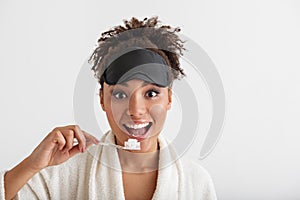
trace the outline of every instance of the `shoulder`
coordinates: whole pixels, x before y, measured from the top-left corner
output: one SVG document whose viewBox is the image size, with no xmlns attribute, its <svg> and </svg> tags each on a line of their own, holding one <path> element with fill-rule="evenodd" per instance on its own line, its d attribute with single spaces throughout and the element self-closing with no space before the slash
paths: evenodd
<svg viewBox="0 0 300 200">
<path fill-rule="evenodd" d="M 185 186 L 186 189 L 191 190 L 192 193 L 201 195 L 201 199 L 206 199 L 213 200 L 217 199 L 214 184 L 210 175 L 208 171 L 196 161 L 187 159 L 182 159 L 181 162 L 183 174 L 183 182 Z"/>
<path fill-rule="evenodd" d="M 200 164 L 193 160 L 188 159 L 184 159 L 180 162 L 182 163 L 182 168 L 185 176 L 188 178 L 196 179 L 201 182 L 207 182 L 211 180 L 211 177 L 207 170 L 202 166 Z"/>
</svg>

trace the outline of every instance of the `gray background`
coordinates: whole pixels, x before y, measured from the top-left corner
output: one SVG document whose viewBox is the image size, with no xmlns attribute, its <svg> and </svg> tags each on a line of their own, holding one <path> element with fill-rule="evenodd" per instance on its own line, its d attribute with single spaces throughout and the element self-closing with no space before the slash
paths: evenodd
<svg viewBox="0 0 300 200">
<path fill-rule="evenodd" d="M 205 50 L 214 62 L 222 78 L 226 96 L 226 119 L 222 136 L 213 152 L 204 160 L 198 160 L 210 173 L 214 181 L 219 199 L 223 200 L 258 199 L 300 199 L 300 157 L 299 132 L 300 96 L 299 89 L 300 15 L 299 17 L 300 5 L 298 1 L 280 1 L 276 0 L 246 1 L 237 0 L 225 1 L 218 0 L 196 1 L 187 0 L 179 2 L 171 1 L 120 1 L 117 6 L 115 1 L 40 1 L 36 0 L 18 1 L 0 0 L 0 89 L 1 93 L 0 106 L 1 131 L 0 160 L 0 170 L 9 169 L 26 157 L 45 135 L 55 127 L 74 123 L 73 108 L 73 90 L 79 70 L 92 50 L 101 32 L 133 16 L 142 17 L 158 15 L 163 22 L 175 26 L 181 26 L 183 34 L 191 38 Z M 200 133 L 186 155 L 194 159 L 198 157 L 211 114 L 209 107 L 209 97 L 203 83 L 200 87 L 203 92 L 201 104 L 203 111 L 200 115 L 203 125 L 200 129 Z M 180 105 L 175 102 L 168 120 L 172 123 L 176 119 L 175 115 L 180 113 Z M 101 121 L 103 116 L 96 104 L 97 100 L 95 91 L 95 113 Z M 169 131 L 168 136 L 174 137 Z"/>
</svg>

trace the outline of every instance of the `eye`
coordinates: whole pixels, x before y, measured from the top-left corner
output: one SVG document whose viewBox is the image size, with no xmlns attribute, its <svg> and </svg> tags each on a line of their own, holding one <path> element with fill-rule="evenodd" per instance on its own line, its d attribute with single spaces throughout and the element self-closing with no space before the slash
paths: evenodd
<svg viewBox="0 0 300 200">
<path fill-rule="evenodd" d="M 146 93 L 146 97 L 152 98 L 157 96 L 159 93 L 158 91 L 152 89 L 152 90 L 147 91 Z"/>
<path fill-rule="evenodd" d="M 127 96 L 124 92 L 120 91 L 116 91 L 111 94 L 117 99 L 123 99 L 127 97 Z"/>
</svg>

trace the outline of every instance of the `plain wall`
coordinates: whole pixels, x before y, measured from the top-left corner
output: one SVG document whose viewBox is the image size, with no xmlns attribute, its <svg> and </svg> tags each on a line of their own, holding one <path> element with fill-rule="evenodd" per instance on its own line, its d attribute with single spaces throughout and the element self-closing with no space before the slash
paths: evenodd
<svg viewBox="0 0 300 200">
<path fill-rule="evenodd" d="M 0 170 L 10 169 L 28 155 L 47 133 L 55 127 L 75 123 L 73 113 L 73 93 L 76 79 L 81 67 L 92 51 L 101 32 L 115 25 L 121 24 L 123 20 L 135 16 L 142 18 L 158 15 L 162 22 L 174 26 L 181 26 L 183 34 L 191 38 L 203 48 L 215 64 L 223 81 L 226 97 L 226 118 L 222 135 L 213 152 L 205 160 L 198 160 L 211 174 L 220 200 L 260 200 L 284 200 L 300 199 L 300 133 L 299 129 L 300 99 L 299 87 L 300 17 L 300 4 L 297 0 L 283 1 L 274 0 L 246 1 L 236 0 L 224 1 L 220 0 L 192 1 L 119 1 L 80 1 L 76 0 L 56 1 L 40 1 L 36 0 L 20 1 L 1 0 L 0 5 L 0 117 L 1 121 Z M 185 156 L 197 159 L 203 136 L 199 136 Z M 176 120 L 176 100 L 173 113 L 169 121 Z M 209 115 L 209 110 L 204 108 L 201 116 Z"/>
</svg>

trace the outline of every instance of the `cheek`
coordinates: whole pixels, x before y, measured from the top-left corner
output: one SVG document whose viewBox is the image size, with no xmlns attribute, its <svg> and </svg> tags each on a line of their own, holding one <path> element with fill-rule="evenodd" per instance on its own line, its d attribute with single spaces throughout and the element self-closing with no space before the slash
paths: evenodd
<svg viewBox="0 0 300 200">
<path fill-rule="evenodd" d="M 117 123 L 119 122 L 126 109 L 126 103 L 124 106 L 124 103 L 120 103 L 120 102 L 118 103 L 110 102 L 109 109 L 110 110 L 106 112 L 109 114 L 109 115 L 111 119 L 112 119 Z"/>
<path fill-rule="evenodd" d="M 166 106 L 164 106 L 160 104 L 155 104 L 157 105 L 153 105 L 150 109 L 149 111 L 150 113 L 150 114 L 154 120 L 155 120 L 156 124 L 163 124 L 165 120 L 167 112 L 167 110 Z"/>
</svg>

